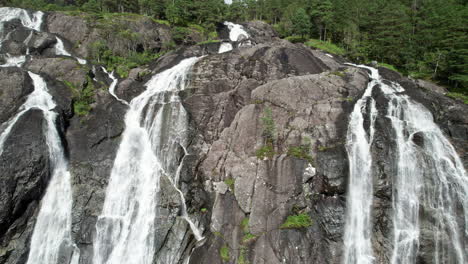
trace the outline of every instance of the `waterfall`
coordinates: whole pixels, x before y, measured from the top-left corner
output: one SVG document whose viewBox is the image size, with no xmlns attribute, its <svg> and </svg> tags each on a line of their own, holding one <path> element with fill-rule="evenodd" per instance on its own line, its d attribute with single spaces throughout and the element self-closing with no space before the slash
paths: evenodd
<svg viewBox="0 0 468 264">
<path fill-rule="evenodd" d="M 225 42 L 221 43 L 218 53 L 223 53 L 231 51 L 233 48 L 232 44 L 228 42 Z"/>
<path fill-rule="evenodd" d="M 393 157 L 396 174 L 392 176 L 393 189 L 392 193 L 393 221 L 393 248 L 391 260 L 392 264 L 408 264 L 417 263 L 423 227 L 432 233 L 433 248 L 426 249 L 426 254 L 432 254 L 432 263 L 438 264 L 461 263 L 467 263 L 468 257 L 468 179 L 461 160 L 454 148 L 434 121 L 430 111 L 404 94 L 405 89 L 396 83 L 384 82 L 376 69 L 364 66 L 357 66 L 372 71 L 370 86 L 378 85 L 389 101 L 386 116 L 390 120 L 395 135 L 396 151 L 396 157 Z M 345 263 L 372 263 L 372 254 L 369 236 L 363 245 L 361 238 L 360 231 L 355 223 L 366 223 L 366 230 L 368 237 L 373 230 L 369 220 L 371 212 L 352 205 L 361 202 L 363 192 L 367 195 L 370 190 L 369 202 L 372 198 L 372 187 L 360 185 L 353 179 L 355 160 L 361 157 L 348 150 L 350 165 L 350 183 L 348 197 L 348 210 L 345 237 Z M 349 137 L 350 131 L 359 131 L 355 127 L 353 122 L 356 108 L 363 108 L 362 103 L 358 101 L 352 114 L 348 131 L 348 146 L 354 144 L 354 139 Z M 358 173 L 367 177 L 367 181 L 372 185 L 372 173 L 367 171 L 367 166 L 362 166 Z M 366 254 L 349 254 L 349 245 L 354 247 L 361 246 L 356 252 L 366 252 Z M 357 220 L 353 218 L 352 211 L 356 211 Z M 364 96 L 371 94 L 366 91 Z"/>
<path fill-rule="evenodd" d="M 108 71 L 104 68 L 106 67 L 101 67 L 102 69 L 108 76 L 112 81 L 112 82 L 109 88 L 109 93 L 117 100 L 127 105 L 129 104 L 124 100 L 119 98 L 115 93 L 115 87 L 117 86 L 118 80 L 114 75 L 114 72 L 108 73 Z"/>
<path fill-rule="evenodd" d="M 15 119 L 31 108 L 37 108 L 42 110 L 47 124 L 46 141 L 48 146 L 51 165 L 52 169 L 50 181 L 44 196 L 41 202 L 41 206 L 36 221 L 31 241 L 28 264 L 53 264 L 70 263 L 71 259 L 79 254 L 78 248 L 72 243 L 71 228 L 72 194 L 70 180 L 70 175 L 64 153 L 61 140 L 55 124 L 57 115 L 53 110 L 55 107 L 52 97 L 47 91 L 47 87 L 45 82 L 39 75 L 28 72 L 33 81 L 34 87 L 34 92 L 30 94 L 20 113 Z"/>
<path fill-rule="evenodd" d="M 57 55 L 62 55 L 72 57 L 76 59 L 79 63 L 84 65 L 85 63 L 86 65 L 87 61 L 83 59 L 76 57 L 73 56 L 66 50 L 63 42 L 60 38 L 56 36 L 56 40 L 57 42 L 55 46 L 56 54 Z"/>
<path fill-rule="evenodd" d="M 349 160 L 349 185 L 348 189 L 346 221 L 344 241 L 344 263 L 349 264 L 367 264 L 373 262 L 371 242 L 371 211 L 373 191 L 372 172 L 371 173 L 372 158 L 370 148 L 373 140 L 374 130 L 374 123 L 377 113 L 375 102 L 371 96 L 373 88 L 377 83 L 377 80 L 372 80 L 368 85 L 362 98 L 357 101 L 351 114 L 347 134 L 347 141 L 346 148 Z M 364 128 L 365 117 L 365 113 L 370 120 L 369 135 Z M 373 77 L 379 74 L 375 70 L 371 71 Z"/>
<path fill-rule="evenodd" d="M 44 13 L 40 11 L 34 12 L 31 17 L 31 15 L 26 10 L 18 8 L 5 7 L 1 7 L 0 10 L 0 22 L 4 22 L 9 21 L 15 19 L 19 19 L 24 27 L 26 27 L 34 30 L 39 31 L 41 27 Z"/>
<path fill-rule="evenodd" d="M 161 177 L 167 177 L 176 187 L 181 167 L 181 158 L 184 154 L 188 142 L 187 131 L 188 123 L 187 114 L 180 101 L 178 92 L 184 89 L 188 80 L 188 75 L 192 67 L 199 59 L 194 57 L 182 61 L 177 65 L 154 76 L 146 85 L 147 90 L 130 102 L 130 107 L 125 117 L 126 125 L 113 167 L 106 193 L 106 197 L 103 210 L 96 224 L 97 235 L 94 244 L 94 253 L 93 260 L 95 264 L 114 264 L 127 263 L 152 264 L 155 252 L 155 233 L 159 186 Z M 186 216 L 187 212 L 183 210 L 182 215 Z"/>
<path fill-rule="evenodd" d="M 249 35 L 244 29 L 242 25 L 232 23 L 232 22 L 225 21 L 224 23 L 225 27 L 226 25 L 230 31 L 229 35 L 231 41 L 240 41 L 243 39 L 247 39 L 250 37 Z"/>
<path fill-rule="evenodd" d="M 432 114 L 422 105 L 411 100 L 407 95 L 401 94 L 404 90 L 400 85 L 393 83 L 389 85 L 382 83 L 381 89 L 389 100 L 388 111 L 387 115 L 390 119 L 395 133 L 398 150 L 397 169 L 397 174 L 393 181 L 394 237 L 394 246 L 391 260 L 393 264 L 401 263 L 403 264 L 416 263 L 418 253 L 420 236 L 420 206 L 426 218 L 430 217 L 433 224 L 430 228 L 434 234 L 435 248 L 433 258 L 433 263 L 468 263 L 468 257 L 468 195 L 468 179 L 462 163 L 454 148 L 438 126 L 434 123 Z M 459 222 L 460 217 L 465 221 Z M 419 140 L 419 144 L 414 142 Z"/>
</svg>

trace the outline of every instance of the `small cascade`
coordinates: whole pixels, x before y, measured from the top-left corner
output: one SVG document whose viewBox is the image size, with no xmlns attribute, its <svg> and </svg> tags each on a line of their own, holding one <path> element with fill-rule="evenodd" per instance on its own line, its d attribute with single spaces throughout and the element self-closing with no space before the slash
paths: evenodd
<svg viewBox="0 0 468 264">
<path fill-rule="evenodd" d="M 468 179 L 461 160 L 454 148 L 434 121 L 431 112 L 404 93 L 405 89 L 396 83 L 384 82 L 376 69 L 360 65 L 358 67 L 371 71 L 371 81 L 363 97 L 370 96 L 369 87 L 378 86 L 389 101 L 386 116 L 391 122 L 395 136 L 396 154 L 394 158 L 395 173 L 392 177 L 393 235 L 393 247 L 391 264 L 417 264 L 422 238 L 432 242 L 425 242 L 425 251 L 432 259 L 434 264 L 468 263 Z M 353 205 L 362 203 L 364 193 L 368 198 L 370 210 L 372 198 L 372 172 L 368 171 L 369 166 L 362 166 L 355 172 L 355 159 L 360 156 L 348 151 L 350 166 L 350 183 L 348 192 L 348 209 L 345 239 L 345 256 L 344 263 L 373 263 L 370 239 L 372 228 L 370 221 L 370 211 Z M 350 131 L 357 131 L 354 125 L 356 108 L 363 109 L 365 104 L 358 101 L 352 114 L 348 131 L 348 149 L 358 136 L 349 137 Z M 367 179 L 369 185 L 364 186 L 354 181 L 354 172 Z M 421 236 L 423 229 L 432 233 L 433 237 Z M 363 237 L 360 227 L 355 223 L 366 223 Z M 374 132 L 371 124 L 370 129 L 370 139 Z M 370 159 L 361 159 L 366 163 L 371 163 Z M 359 124 L 359 130 L 363 129 L 363 124 Z M 355 249 L 350 251 L 350 245 Z M 361 153 L 367 154 L 367 150 Z"/>
<path fill-rule="evenodd" d="M 250 37 L 249 35 L 244 29 L 242 25 L 232 23 L 232 22 L 225 21 L 224 23 L 225 27 L 226 25 L 230 31 L 230 40 L 234 42 L 235 41 L 240 41 L 244 39 L 248 39 Z"/>
<path fill-rule="evenodd" d="M 188 123 L 187 113 L 181 103 L 178 93 L 185 88 L 190 70 L 200 58 L 190 58 L 182 61 L 177 65 L 156 75 L 146 84 L 147 90 L 131 101 L 125 119 L 126 126 L 111 174 L 103 210 L 96 224 L 97 234 L 94 244 L 94 251 L 93 262 L 97 264 L 118 264 L 129 263 L 152 264 L 155 252 L 154 238 L 155 234 L 159 186 L 161 177 L 167 177 L 176 188 L 184 155 L 184 150 L 188 143 L 187 127 Z M 189 220 L 184 203 L 182 215 Z M 193 233 L 200 238 L 196 228 Z M 192 226 L 192 221 L 188 222 Z"/>
<path fill-rule="evenodd" d="M 371 173 L 372 158 L 370 148 L 373 141 L 374 131 L 374 122 L 377 115 L 377 110 L 374 101 L 371 96 L 373 88 L 377 83 L 377 80 L 372 80 L 368 85 L 362 98 L 357 101 L 351 114 L 348 126 L 346 149 L 348 154 L 349 164 L 349 184 L 347 198 L 347 205 L 346 222 L 344 240 L 344 264 L 368 264 L 373 262 L 371 242 L 371 234 L 372 230 L 371 221 L 371 211 L 373 192 L 372 171 Z M 366 132 L 364 125 L 366 116 L 370 119 L 369 133 Z M 371 71 L 373 77 L 379 74 L 375 71 Z"/>
<path fill-rule="evenodd" d="M 76 59 L 79 63 L 84 65 L 85 63 L 86 65 L 87 61 L 83 59 L 76 57 L 72 56 L 65 48 L 63 41 L 58 37 L 56 37 L 57 42 L 55 46 L 56 55 L 60 55 L 72 57 Z"/>
<path fill-rule="evenodd" d="M 34 108 L 42 110 L 47 124 L 46 140 L 49 150 L 50 159 L 52 170 L 51 179 L 41 203 L 41 207 L 36 222 L 31 241 L 30 251 L 27 264 L 49 264 L 70 263 L 71 257 L 79 255 L 79 251 L 72 241 L 71 234 L 71 221 L 72 197 L 70 179 L 70 175 L 64 153 L 61 140 L 55 124 L 57 114 L 53 110 L 55 107 L 52 97 L 47 91 L 47 87 L 45 82 L 39 75 L 28 72 L 33 81 L 34 87 L 34 91 L 28 97 L 25 103 L 21 106 L 20 111 L 14 118 L 5 124 L 6 128 L 0 136 L 0 156 L 3 150 L 3 145 L 12 128 L 20 117 L 27 111 Z"/>
<path fill-rule="evenodd" d="M 24 27 L 25 27 L 38 31 L 40 31 L 43 19 L 43 17 L 44 13 L 40 11 L 35 12 L 31 15 L 29 14 L 27 10 L 22 9 L 18 8 L 5 7 L 1 7 L 0 10 L 0 22 L 4 22 L 9 21 L 15 19 L 19 19 Z"/>
<path fill-rule="evenodd" d="M 4 64 L 0 65 L 0 67 L 20 67 L 24 64 L 26 60 L 26 56 L 10 56 L 8 53 L 6 57 L 6 61 Z"/>
<path fill-rule="evenodd" d="M 225 21 L 224 24 L 229 29 L 229 33 L 230 41 L 232 42 L 236 42 L 240 41 L 247 40 L 247 41 L 239 43 L 239 47 L 242 46 L 246 46 L 250 45 L 250 41 L 248 39 L 250 38 L 249 34 L 245 31 L 242 25 L 232 23 L 232 22 Z M 223 53 L 231 51 L 233 47 L 232 43 L 228 42 L 222 42 L 220 46 L 218 53 Z"/>
<path fill-rule="evenodd" d="M 118 79 L 114 76 L 114 72 L 108 73 L 108 71 L 104 68 L 106 67 L 101 67 L 103 71 L 107 74 L 112 81 L 112 82 L 109 88 L 109 93 L 117 100 L 127 105 L 128 105 L 128 102 L 124 100 L 119 98 L 115 93 L 115 89 L 117 85 L 118 81 Z"/>
<path fill-rule="evenodd" d="M 228 42 L 225 42 L 221 43 L 218 53 L 223 53 L 231 51 L 233 48 L 232 44 Z"/>
</svg>

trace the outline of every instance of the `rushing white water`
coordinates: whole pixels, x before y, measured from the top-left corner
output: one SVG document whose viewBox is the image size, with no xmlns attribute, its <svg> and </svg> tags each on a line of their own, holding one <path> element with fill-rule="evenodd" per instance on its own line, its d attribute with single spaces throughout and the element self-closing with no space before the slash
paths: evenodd
<svg viewBox="0 0 468 264">
<path fill-rule="evenodd" d="M 159 188 L 160 178 L 167 176 L 173 184 L 177 184 L 180 167 L 181 147 L 185 148 L 187 144 L 187 114 L 180 101 L 178 92 L 184 89 L 192 66 L 197 62 L 200 58 L 190 58 L 182 61 L 174 67 L 156 75 L 146 84 L 147 90 L 130 102 L 130 108 L 127 113 L 125 119 L 126 128 L 112 170 L 103 210 L 96 223 L 97 236 L 94 242 L 94 252 L 93 263 L 98 264 L 118 264 L 129 263 L 148 264 L 152 263 L 155 251 L 154 241 Z"/>
<path fill-rule="evenodd" d="M 114 72 L 108 73 L 108 71 L 104 68 L 106 67 L 101 67 L 103 71 L 107 74 L 112 81 L 112 82 L 109 88 L 109 93 L 117 100 L 127 105 L 128 105 L 128 102 L 118 97 L 115 93 L 115 89 L 117 85 L 118 81 L 118 79 L 114 76 Z"/>
<path fill-rule="evenodd" d="M 371 210 L 373 193 L 372 170 L 371 172 L 372 158 L 370 148 L 373 141 L 374 129 L 374 123 L 377 113 L 375 102 L 371 96 L 373 87 L 377 84 L 377 80 L 374 80 L 369 83 L 363 96 L 356 103 L 350 117 L 347 134 L 347 142 L 346 146 L 349 162 L 349 184 L 347 198 L 347 206 L 346 221 L 344 241 L 344 263 L 349 264 L 367 264 L 373 262 L 371 239 L 372 228 L 371 223 Z M 365 113 L 370 120 L 369 134 L 364 127 L 365 122 Z M 372 77 L 378 76 L 378 71 L 371 69 Z"/>
<path fill-rule="evenodd" d="M 249 35 L 244 29 L 242 25 L 232 23 L 232 22 L 225 21 L 224 24 L 225 25 L 227 26 L 230 31 L 230 40 L 233 41 L 239 41 L 243 39 L 247 39 L 250 37 Z"/>
<path fill-rule="evenodd" d="M 218 53 L 223 53 L 231 51 L 233 48 L 232 44 L 228 42 L 224 42 L 220 45 Z"/>
<path fill-rule="evenodd" d="M 46 83 L 39 75 L 29 72 L 35 88 L 21 108 L 21 111 L 9 122 L 9 126 L 0 137 L 7 136 L 17 119 L 28 110 L 34 108 L 42 110 L 45 119 L 47 124 L 46 133 L 46 141 L 48 146 L 51 165 L 52 169 L 51 178 L 45 194 L 41 202 L 41 206 L 39 211 L 31 240 L 30 250 L 27 264 L 49 264 L 70 263 L 71 258 L 79 254 L 77 247 L 73 244 L 71 236 L 71 223 L 72 195 L 70 181 L 70 175 L 64 153 L 61 140 L 55 124 L 57 114 L 53 111 L 55 104 L 50 94 L 48 93 Z"/>
<path fill-rule="evenodd" d="M 425 248 L 426 254 L 432 257 L 432 264 L 468 263 L 468 178 L 460 158 L 454 148 L 434 121 L 431 113 L 422 105 L 414 101 L 408 96 L 403 94 L 404 90 L 399 84 L 382 81 L 377 69 L 364 66 L 357 66 L 372 71 L 370 86 L 378 85 L 389 101 L 387 116 L 390 120 L 395 134 L 396 154 L 394 163 L 396 174 L 392 175 L 393 189 L 392 198 L 393 212 L 393 250 L 391 260 L 391 264 L 412 264 L 417 263 L 422 238 L 421 233 L 423 223 L 426 230 L 430 231 L 433 236 L 424 238 L 432 241 L 433 248 Z M 348 198 L 348 214 L 345 237 L 345 263 L 372 263 L 373 259 L 370 244 L 370 234 L 372 227 L 369 220 L 370 212 L 357 207 L 352 204 L 361 204 L 363 194 L 372 193 L 372 188 L 354 182 L 353 177 L 355 155 L 348 150 L 351 174 Z M 367 166 L 362 166 L 358 173 L 367 176 L 371 187 L 372 181 L 372 172 L 368 172 Z M 352 223 L 365 223 L 367 232 L 362 237 L 359 226 Z M 355 109 L 351 118 L 349 129 L 353 127 Z M 350 245 L 354 248 L 360 246 L 351 255 L 349 250 Z M 348 146 L 354 142 L 348 136 Z M 358 100 L 357 106 L 362 109 L 362 105 Z M 366 91 L 365 97 L 371 95 Z"/>
<path fill-rule="evenodd" d="M 6 57 L 6 61 L 4 64 L 0 65 L 0 67 L 21 67 L 24 63 L 26 60 L 26 56 L 10 56 L 8 53 Z"/>
<path fill-rule="evenodd" d="M 57 42 L 55 46 L 56 54 L 57 55 L 62 55 L 72 57 L 76 59 L 80 64 L 84 64 L 83 65 L 87 63 L 87 61 L 83 59 L 76 57 L 75 57 L 66 50 L 63 42 L 60 38 L 56 37 Z"/>
<path fill-rule="evenodd" d="M 398 153 L 397 168 L 397 174 L 393 181 L 394 235 L 394 246 L 391 260 L 393 264 L 407 264 L 416 263 L 420 242 L 420 208 L 422 207 L 426 218 L 431 217 L 434 224 L 429 228 L 434 234 L 435 248 L 433 254 L 433 263 L 468 263 L 468 195 L 468 179 L 462 163 L 457 153 L 449 141 L 443 134 L 439 127 L 434 123 L 432 114 L 422 105 L 413 101 L 406 95 L 400 93 L 405 90 L 396 83 L 387 84 L 381 82 L 381 89 L 389 99 L 388 114 L 395 132 Z M 420 143 L 416 145 L 415 138 L 419 138 Z"/>
<path fill-rule="evenodd" d="M 18 8 L 5 7 L 1 7 L 0 10 L 0 22 L 4 22 L 9 21 L 15 19 L 19 19 L 24 27 L 27 27 L 34 30 L 39 31 L 41 27 L 44 13 L 40 11 L 34 12 L 31 17 L 31 15 L 26 10 Z"/>
</svg>

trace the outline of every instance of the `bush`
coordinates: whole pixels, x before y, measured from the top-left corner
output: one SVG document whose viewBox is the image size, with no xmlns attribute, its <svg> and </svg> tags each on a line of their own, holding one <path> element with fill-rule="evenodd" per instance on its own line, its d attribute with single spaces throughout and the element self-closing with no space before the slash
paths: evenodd
<svg viewBox="0 0 468 264">
<path fill-rule="evenodd" d="M 294 229 L 307 228 L 311 226 L 312 225 L 312 221 L 309 215 L 305 213 L 301 213 L 303 214 L 291 215 L 293 216 L 288 216 L 286 220 L 280 227 L 282 229 Z"/>
<path fill-rule="evenodd" d="M 305 38 L 301 36 L 293 35 L 294 36 L 289 36 L 285 38 L 287 40 L 293 43 L 303 43 L 307 40 Z"/>
<path fill-rule="evenodd" d="M 310 164 L 311 163 L 313 162 L 312 156 L 309 154 L 309 150 L 310 146 L 306 145 L 302 145 L 300 146 L 293 146 L 289 147 L 287 155 L 295 157 L 299 159 L 307 160 Z"/>
<path fill-rule="evenodd" d="M 230 259 L 229 249 L 225 244 L 222 248 L 221 246 L 219 253 L 221 258 L 223 262 L 228 262 Z"/>
<path fill-rule="evenodd" d="M 189 28 L 183 27 L 174 27 L 172 30 L 172 34 L 173 40 L 177 43 L 184 43 L 187 39 L 191 31 Z"/>
<path fill-rule="evenodd" d="M 466 104 L 468 104 L 468 96 L 461 93 L 451 92 L 450 92 L 446 94 L 446 96 L 451 97 L 451 98 L 463 101 Z"/>
<path fill-rule="evenodd" d="M 270 144 L 263 146 L 256 151 L 256 157 L 260 160 L 262 160 L 266 158 L 270 159 L 273 158 L 273 157 L 275 153 L 272 145 Z"/>
<path fill-rule="evenodd" d="M 343 55 L 345 54 L 345 50 L 342 48 L 332 43 L 327 41 L 323 41 L 315 39 L 310 39 L 304 44 L 310 47 L 320 49 L 326 52 L 335 54 L 339 55 Z"/>
</svg>

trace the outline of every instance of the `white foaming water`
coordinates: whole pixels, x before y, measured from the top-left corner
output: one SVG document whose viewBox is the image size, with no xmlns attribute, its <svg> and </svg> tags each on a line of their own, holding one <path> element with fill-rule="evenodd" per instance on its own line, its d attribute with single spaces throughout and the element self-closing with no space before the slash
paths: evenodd
<svg viewBox="0 0 468 264">
<path fill-rule="evenodd" d="M 65 49 L 63 41 L 60 38 L 56 37 L 57 42 L 55 46 L 56 54 L 57 55 L 62 55 L 72 57 L 76 59 L 79 63 L 84 65 L 85 63 L 86 65 L 87 61 L 83 59 L 76 57 L 75 57 L 71 54 Z"/>
<path fill-rule="evenodd" d="M 412 264 L 417 263 L 421 240 L 422 220 L 424 224 L 424 229 L 432 233 L 433 237 L 425 237 L 426 255 L 432 256 L 432 263 L 438 264 L 467 263 L 468 259 L 468 177 L 459 156 L 449 141 L 434 121 L 431 113 L 422 105 L 411 100 L 409 96 L 400 93 L 405 91 L 399 84 L 382 81 L 377 69 L 364 66 L 357 66 L 371 70 L 372 85 L 378 85 L 389 101 L 387 116 L 390 120 L 394 131 L 397 155 L 394 164 L 397 173 L 392 177 L 393 187 L 392 201 L 393 209 L 393 248 L 391 260 L 391 264 Z M 361 194 L 368 192 L 368 187 L 353 189 L 350 182 L 350 188 L 348 196 L 348 210 L 347 227 L 345 237 L 345 250 L 351 245 L 366 245 L 356 252 L 368 252 L 364 254 L 356 254 L 350 258 L 349 251 L 345 251 L 345 263 L 369 263 L 373 260 L 370 248 L 370 240 L 366 239 L 365 243 L 355 237 L 357 229 L 352 229 L 350 224 L 354 221 L 348 212 L 357 210 L 352 204 L 358 202 L 362 199 Z M 359 211 L 355 214 L 361 218 L 357 222 L 369 223 L 369 211 Z M 362 169 L 361 173 L 368 176 L 371 184 L 372 177 L 366 169 Z M 372 231 L 372 226 L 368 225 L 366 229 L 369 236 Z M 350 169 L 354 165 L 350 156 Z"/>
<path fill-rule="evenodd" d="M 393 181 L 394 237 L 394 246 L 391 260 L 393 264 L 407 264 L 416 263 L 420 244 L 420 217 L 419 212 L 423 212 L 426 219 L 431 218 L 432 225 L 428 227 L 434 234 L 433 263 L 468 263 L 468 179 L 462 163 L 456 151 L 440 129 L 433 120 L 432 114 L 422 105 L 413 101 L 406 95 L 397 93 L 405 91 L 401 86 L 395 83 L 387 84 L 381 82 L 381 89 L 389 100 L 388 114 L 395 132 L 398 153 L 397 168 L 397 175 Z M 419 140 L 419 144 L 414 143 Z"/>
<path fill-rule="evenodd" d="M 18 8 L 5 7 L 1 7 L 3 8 L 0 8 L 0 22 L 4 22 L 9 21 L 14 19 L 18 19 L 21 21 L 22 25 L 31 29 L 38 31 L 40 31 L 41 25 L 42 25 L 43 17 L 44 13 L 40 11 L 34 12 L 31 16 L 26 10 Z"/>
<path fill-rule="evenodd" d="M 130 108 L 127 113 L 125 119 L 126 128 L 115 160 L 106 194 L 106 198 L 103 210 L 96 224 L 97 236 L 94 242 L 94 250 L 93 263 L 98 264 L 152 264 L 155 252 L 155 232 L 160 178 L 166 175 L 176 187 L 181 166 L 180 159 L 184 154 L 182 150 L 187 144 L 187 114 L 180 101 L 178 92 L 184 89 L 188 79 L 188 73 L 199 58 L 190 58 L 182 61 L 174 67 L 156 75 L 146 84 L 147 90 L 130 102 Z M 199 237 L 195 229 L 194 234 Z M 185 210 L 182 214 L 187 215 Z"/>
<path fill-rule="evenodd" d="M 373 141 L 374 129 L 374 123 L 377 113 L 375 102 L 371 96 L 373 87 L 377 84 L 377 80 L 372 80 L 368 85 L 364 94 L 356 103 L 350 117 L 347 134 L 347 142 L 346 146 L 349 162 L 349 184 L 347 198 L 347 207 L 345 231 L 344 242 L 344 255 L 343 262 L 346 264 L 368 264 L 373 262 L 371 239 L 372 228 L 371 223 L 371 210 L 373 194 L 373 187 L 371 167 L 372 163 L 372 158 L 370 148 Z M 369 134 L 367 134 L 364 125 L 366 112 L 370 121 Z M 370 68 L 372 78 L 378 79 L 378 72 Z"/>
<path fill-rule="evenodd" d="M 233 48 L 232 44 L 228 42 L 225 42 L 221 43 L 218 53 L 223 53 L 231 51 Z"/>
<path fill-rule="evenodd" d="M 64 153 L 61 140 L 55 124 L 57 115 L 52 109 L 56 107 L 51 95 L 48 93 L 46 83 L 39 75 L 28 72 L 33 81 L 34 87 L 34 92 L 29 95 L 27 100 L 21 108 L 21 112 L 14 118 L 14 122 L 10 122 L 12 127 L 16 120 L 28 110 L 34 108 L 41 109 L 47 124 L 46 140 L 49 151 L 49 156 L 52 168 L 51 179 L 44 196 L 41 202 L 41 206 L 36 221 L 31 241 L 28 264 L 50 264 L 69 263 L 73 257 L 75 258 L 79 255 L 79 251 L 72 241 L 71 230 L 72 194 L 70 180 L 70 175 Z"/>
<path fill-rule="evenodd" d="M 24 63 L 26 60 L 26 56 L 11 56 L 8 54 L 7 53 L 6 61 L 4 64 L 0 65 L 0 67 L 21 67 Z"/>
<path fill-rule="evenodd" d="M 225 25 L 227 26 L 230 31 L 230 40 L 233 41 L 239 41 L 243 39 L 247 39 L 250 37 L 249 35 L 244 29 L 242 25 L 232 23 L 232 22 L 225 21 L 224 24 Z"/>
<path fill-rule="evenodd" d="M 118 80 L 114 75 L 114 72 L 110 73 L 104 68 L 106 67 L 101 67 L 103 71 L 107 74 L 112 81 L 112 82 L 109 88 L 109 92 L 114 98 L 123 103 L 127 105 L 128 105 L 128 102 L 124 100 L 119 98 L 115 93 L 115 87 L 117 86 Z"/>
</svg>

